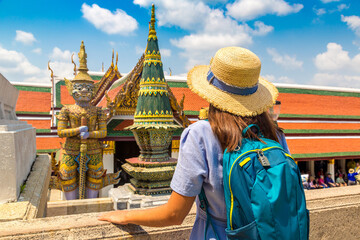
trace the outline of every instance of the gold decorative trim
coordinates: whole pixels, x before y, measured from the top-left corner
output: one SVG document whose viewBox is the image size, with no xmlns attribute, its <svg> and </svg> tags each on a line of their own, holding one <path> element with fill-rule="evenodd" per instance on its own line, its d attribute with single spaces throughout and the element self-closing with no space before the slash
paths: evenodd
<svg viewBox="0 0 360 240">
<path fill-rule="evenodd" d="M 154 90 L 142 90 L 142 88 L 139 92 L 139 96 L 145 96 L 149 95 L 150 97 L 151 95 L 158 96 L 156 95 L 160 94 L 160 96 L 164 96 L 162 95 L 168 96 L 168 94 L 167 90 L 160 90 L 162 89 Z"/>
<path fill-rule="evenodd" d="M 106 146 L 107 144 L 107 147 L 103 149 L 103 154 L 114 154 L 115 152 L 115 141 L 105 141 L 103 142 Z"/>
<path fill-rule="evenodd" d="M 156 66 L 158 63 L 161 67 L 162 65 L 162 61 L 160 60 L 145 60 L 144 62 L 144 66 L 147 64 L 150 66 L 152 63 Z"/>
<path fill-rule="evenodd" d="M 134 116 L 138 116 L 155 117 L 164 117 L 168 118 L 167 117 L 171 116 L 171 118 L 173 117 L 172 112 L 167 110 L 164 112 L 162 109 L 160 113 L 157 109 L 154 114 L 149 110 L 149 111 L 147 114 L 144 110 L 143 112 L 139 111 L 137 114 L 136 112 Z"/>
<path fill-rule="evenodd" d="M 165 81 L 165 78 L 159 78 L 155 79 L 153 76 L 150 80 L 149 76 L 146 80 L 143 78 L 141 79 L 141 83 L 144 84 L 156 84 L 167 85 Z"/>
</svg>

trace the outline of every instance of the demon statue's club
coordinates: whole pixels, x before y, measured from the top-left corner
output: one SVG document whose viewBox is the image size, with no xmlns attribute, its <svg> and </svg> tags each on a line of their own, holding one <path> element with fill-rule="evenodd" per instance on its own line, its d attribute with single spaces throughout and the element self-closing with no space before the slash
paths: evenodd
<svg viewBox="0 0 360 240">
<path fill-rule="evenodd" d="M 59 177 L 61 189 L 65 192 L 65 195 L 68 200 L 74 199 L 97 198 L 99 189 L 110 184 L 115 184 L 119 182 L 119 176 L 120 172 L 112 174 L 106 174 L 106 170 L 103 167 L 102 155 L 103 145 L 98 139 L 106 137 L 107 132 L 106 123 L 106 116 L 104 112 L 101 108 L 91 105 L 90 103 L 94 96 L 96 91 L 96 85 L 88 73 L 84 43 L 82 42 L 78 56 L 79 56 L 80 67 L 78 69 L 78 73 L 72 81 L 65 79 L 66 85 L 69 91 L 76 103 L 73 105 L 67 105 L 62 108 L 58 117 L 58 133 L 59 137 L 67 137 L 62 149 L 62 157 L 59 168 Z"/>
</svg>

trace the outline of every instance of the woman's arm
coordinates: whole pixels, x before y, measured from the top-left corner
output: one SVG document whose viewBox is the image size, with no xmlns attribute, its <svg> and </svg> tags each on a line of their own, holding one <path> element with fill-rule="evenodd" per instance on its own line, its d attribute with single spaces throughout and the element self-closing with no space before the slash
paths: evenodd
<svg viewBox="0 0 360 240">
<path fill-rule="evenodd" d="M 195 197 L 186 197 L 179 194 L 173 191 L 168 202 L 161 206 L 149 209 L 129 210 L 124 210 L 109 212 L 101 215 L 98 219 L 104 221 L 108 221 L 113 223 L 125 225 L 130 223 L 134 224 L 147 226 L 154 227 L 161 227 L 173 225 L 180 225 L 183 221 L 189 212 L 194 202 Z"/>
</svg>

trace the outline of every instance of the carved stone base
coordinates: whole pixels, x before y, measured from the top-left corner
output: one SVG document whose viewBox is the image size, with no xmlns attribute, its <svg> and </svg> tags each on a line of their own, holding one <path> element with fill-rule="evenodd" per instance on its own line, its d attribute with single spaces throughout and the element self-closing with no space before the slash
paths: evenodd
<svg viewBox="0 0 360 240">
<path fill-rule="evenodd" d="M 162 181 L 152 182 L 144 181 L 140 181 L 134 178 L 133 177 L 130 181 L 133 186 L 137 188 L 146 188 L 150 189 L 157 188 L 165 187 L 169 187 L 170 185 L 171 180 Z"/>
<path fill-rule="evenodd" d="M 172 177 L 175 170 L 176 162 L 177 164 L 177 159 L 172 158 L 168 161 L 162 162 L 145 162 L 141 161 L 137 158 L 132 158 L 130 159 L 126 159 L 126 163 L 122 165 L 123 170 L 127 172 L 130 176 L 138 180 L 143 181 L 155 182 L 160 181 L 171 180 Z"/>
<path fill-rule="evenodd" d="M 133 177 L 130 181 L 131 181 L 130 188 L 135 194 L 153 195 L 167 193 L 171 192 L 170 185 L 171 180 L 174 172 L 177 161 L 177 159 L 172 158 L 167 161 L 163 162 L 146 162 L 142 161 L 138 158 L 129 158 L 131 159 L 126 159 L 126 163 L 122 165 L 123 170 Z"/>
<path fill-rule="evenodd" d="M 172 189 L 170 187 L 156 188 L 152 189 L 144 188 L 138 188 L 134 186 L 131 184 L 130 186 L 129 184 L 129 189 L 135 193 L 135 194 L 148 195 L 156 195 L 170 193 L 172 192 Z"/>
</svg>

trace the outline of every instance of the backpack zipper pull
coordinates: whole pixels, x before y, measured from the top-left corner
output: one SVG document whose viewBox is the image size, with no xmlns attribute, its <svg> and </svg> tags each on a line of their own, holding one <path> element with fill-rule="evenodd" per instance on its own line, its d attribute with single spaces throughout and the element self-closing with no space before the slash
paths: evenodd
<svg viewBox="0 0 360 240">
<path fill-rule="evenodd" d="M 261 163 L 263 167 L 270 167 L 270 163 L 268 159 L 264 154 L 262 150 L 261 149 L 257 151 L 258 157 L 259 162 Z"/>
</svg>

